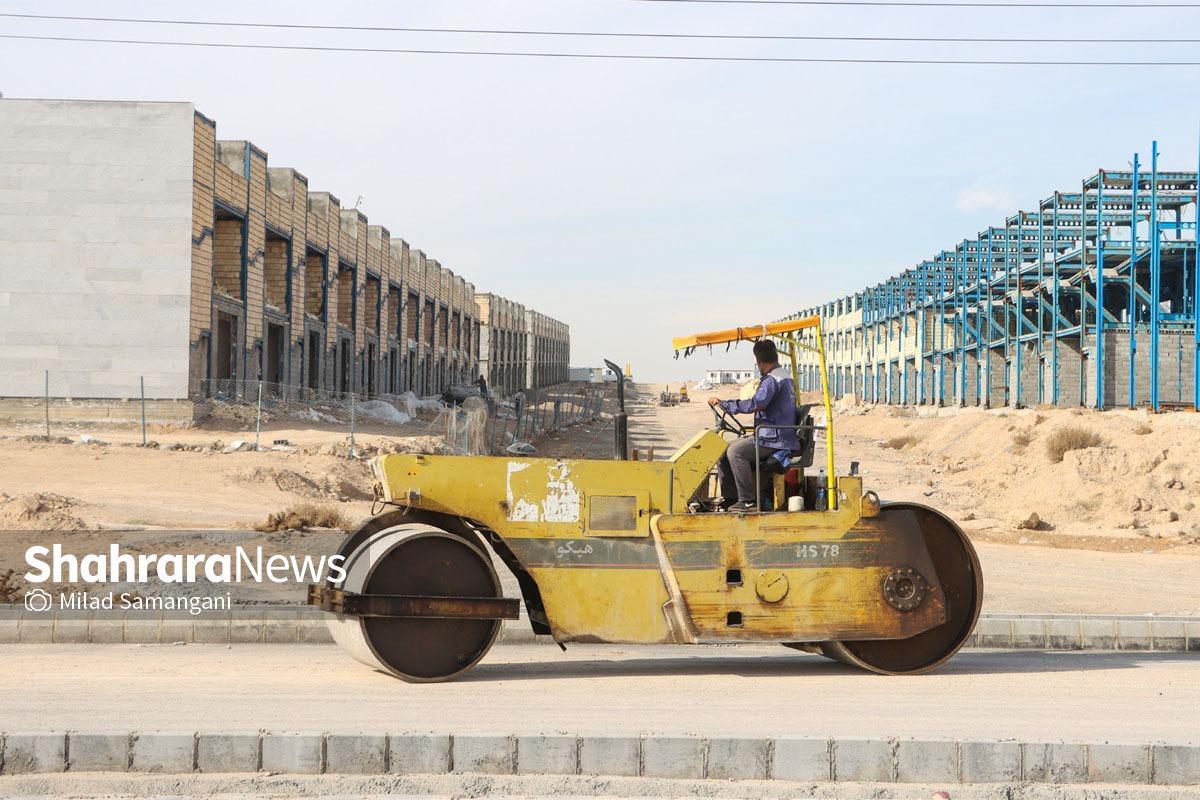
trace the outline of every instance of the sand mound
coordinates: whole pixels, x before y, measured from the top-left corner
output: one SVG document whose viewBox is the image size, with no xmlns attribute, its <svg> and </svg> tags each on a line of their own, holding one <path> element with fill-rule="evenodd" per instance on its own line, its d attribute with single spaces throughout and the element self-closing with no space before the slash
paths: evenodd
<svg viewBox="0 0 1200 800">
<path fill-rule="evenodd" d="M 1143 412 L 1110 411 L 1102 413 L 1059 409 L 989 411 L 977 409 L 948 409 L 871 407 L 864 415 L 859 408 L 837 416 L 838 433 L 877 441 L 883 459 L 903 459 L 911 468 L 909 485 L 927 487 L 921 492 L 928 502 L 962 516 L 968 513 L 993 520 L 1013 531 L 1035 514 L 1041 520 L 1037 529 L 1067 533 L 1135 536 L 1200 541 L 1200 520 L 1195 489 L 1200 486 L 1200 465 L 1192 455 L 1200 449 L 1200 416 L 1188 414 L 1149 415 Z M 1061 452 L 1061 462 L 1054 461 L 1064 439 L 1078 441 L 1078 447 Z M 1079 428 L 1095 434 L 1095 438 L 1076 436 Z"/>
<path fill-rule="evenodd" d="M 72 512 L 75 507 L 81 504 L 77 499 L 51 493 L 40 492 L 12 497 L 0 493 L 0 529 L 61 530 L 83 530 L 89 527 L 87 523 Z"/>
<path fill-rule="evenodd" d="M 248 482 L 272 485 L 283 492 L 315 500 L 338 501 L 371 499 L 371 479 L 366 466 L 356 462 L 339 461 L 322 473 L 313 475 L 282 467 L 260 467 L 235 473 L 232 477 L 234 483 Z"/>
</svg>

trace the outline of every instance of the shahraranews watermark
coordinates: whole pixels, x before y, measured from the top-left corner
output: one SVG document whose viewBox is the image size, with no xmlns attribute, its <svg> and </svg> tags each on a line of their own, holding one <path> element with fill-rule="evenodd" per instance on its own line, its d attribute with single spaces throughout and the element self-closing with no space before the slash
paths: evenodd
<svg viewBox="0 0 1200 800">
<path fill-rule="evenodd" d="M 40 587 L 26 592 L 23 607 L 32 612 L 45 612 L 50 610 L 87 612 L 108 611 L 142 611 L 183 612 L 193 615 L 216 611 L 229 611 L 232 607 L 232 598 L 230 594 L 210 596 L 167 595 L 163 596 L 141 596 L 134 593 L 113 591 L 96 593 L 85 591 L 51 593 Z"/>
<path fill-rule="evenodd" d="M 24 593 L 24 608 L 36 612 L 55 610 L 60 612 L 141 611 L 183 612 L 194 615 L 206 612 L 231 610 L 232 594 L 204 594 L 207 590 L 247 583 L 267 585 L 318 583 L 327 580 L 338 582 L 345 578 L 344 556 L 267 554 L 263 547 L 234 546 L 231 552 L 202 553 L 164 552 L 125 552 L 120 543 L 111 543 L 105 551 L 79 554 L 66 551 L 61 543 L 32 545 L 25 550 L 25 581 L 33 587 Z M 51 592 L 45 585 L 62 584 L 61 591 Z"/>
<path fill-rule="evenodd" d="M 111 543 L 107 553 L 92 553 L 81 556 L 64 552 L 60 543 L 49 547 L 38 545 L 29 547 L 25 553 L 26 564 L 32 569 L 23 576 L 30 583 L 56 582 L 115 583 L 119 582 L 144 583 L 154 580 L 164 583 L 195 583 L 201 579 L 214 583 L 240 583 L 246 580 L 261 582 L 265 579 L 271 583 L 341 581 L 345 578 L 344 556 L 301 556 L 277 554 L 266 557 L 263 546 L 255 547 L 253 556 L 242 546 L 236 546 L 233 553 L 197 554 L 122 553 L 120 544 Z"/>
</svg>

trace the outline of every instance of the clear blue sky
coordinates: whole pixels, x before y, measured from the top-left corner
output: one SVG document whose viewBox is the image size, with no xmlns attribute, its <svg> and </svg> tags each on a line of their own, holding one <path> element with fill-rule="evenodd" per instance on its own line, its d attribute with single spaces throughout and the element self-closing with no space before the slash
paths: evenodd
<svg viewBox="0 0 1200 800">
<path fill-rule="evenodd" d="M 571 324 L 573 365 L 631 361 L 639 378 L 674 380 L 750 360 L 749 350 L 673 362 L 670 336 L 775 317 L 884 279 L 1059 189 L 1072 190 L 1100 167 L 1121 168 L 1158 138 L 1166 167 L 1196 169 L 1199 68 L 1043 67 L 696 63 L 211 50 L 7 41 L 0 48 L 0 89 L 6 96 L 188 100 L 217 121 L 221 138 L 249 138 L 269 152 L 272 165 L 298 167 L 314 189 L 331 191 L 364 213 L 486 290 L 510 296 Z M 634 2 L 630 0 L 418 0 L 402 3 L 224 2 L 203 3 L 108 2 L 104 15 L 309 23 L 719 33 L 1125 37 L 1191 35 L 1200 29 L 1200 10 L 890 9 Z M 1199 45 L 1076 45 L 687 42 L 499 38 L 468 35 L 288 32 L 0 20 L 1 33 L 405 47 L 747 55 L 1200 60 Z M 94 3 L 12 1 L 3 11 L 98 14 Z"/>
</svg>

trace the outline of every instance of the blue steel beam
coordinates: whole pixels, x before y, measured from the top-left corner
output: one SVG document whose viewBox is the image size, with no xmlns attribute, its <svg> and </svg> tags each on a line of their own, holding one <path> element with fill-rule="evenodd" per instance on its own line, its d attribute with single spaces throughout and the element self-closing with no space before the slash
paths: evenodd
<svg viewBox="0 0 1200 800">
<path fill-rule="evenodd" d="M 1155 412 L 1159 412 L 1159 395 L 1158 372 L 1161 275 L 1161 260 L 1159 244 L 1160 236 L 1158 228 L 1158 184 L 1157 161 L 1158 154 L 1157 141 L 1152 143 L 1151 168 L 1151 188 L 1150 229 L 1151 239 L 1150 266 L 1151 276 L 1150 341 L 1150 407 Z"/>
<path fill-rule="evenodd" d="M 1095 347 L 1096 381 L 1096 398 L 1095 407 L 1100 410 L 1104 410 L 1104 320 L 1105 316 L 1104 299 L 1104 219 L 1104 173 L 1101 169 L 1097 189 L 1097 221 L 1096 225 L 1097 235 L 1096 276 L 1095 280 L 1097 313 L 1096 318 L 1096 343 Z"/>
</svg>

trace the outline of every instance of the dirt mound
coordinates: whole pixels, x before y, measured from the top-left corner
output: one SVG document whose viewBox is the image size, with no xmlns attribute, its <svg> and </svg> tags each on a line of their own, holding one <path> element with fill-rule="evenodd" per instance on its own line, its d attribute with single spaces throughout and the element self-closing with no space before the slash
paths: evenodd
<svg viewBox="0 0 1200 800">
<path fill-rule="evenodd" d="M 315 500 L 338 501 L 371 499 L 369 470 L 359 462 L 338 461 L 322 474 L 308 474 L 282 467 L 258 467 L 236 473 L 233 477 L 234 483 L 249 482 L 272 485 L 281 491 Z"/>
<path fill-rule="evenodd" d="M 10 496 L 0 493 L 0 529 L 65 530 L 82 530 L 90 527 L 85 521 L 73 513 L 73 509 L 82 503 L 74 498 L 47 492 Z"/>
<path fill-rule="evenodd" d="M 996 410 L 871 407 L 864 415 L 855 410 L 838 416 L 839 434 L 878 442 L 881 459 L 898 461 L 901 479 L 886 490 L 894 497 L 930 503 L 962 519 L 968 513 L 992 522 L 997 530 L 1015 532 L 1033 516 L 1039 519 L 1037 530 L 1084 536 L 1149 537 L 1184 544 L 1200 542 L 1200 517 L 1194 491 L 1200 484 L 1200 465 L 1192 456 L 1200 447 L 1200 416 L 1187 414 L 1148 415 L 1144 412 L 1110 411 L 1101 413 L 1066 409 Z M 871 476 L 873 465 L 864 462 L 864 471 Z"/>
</svg>

